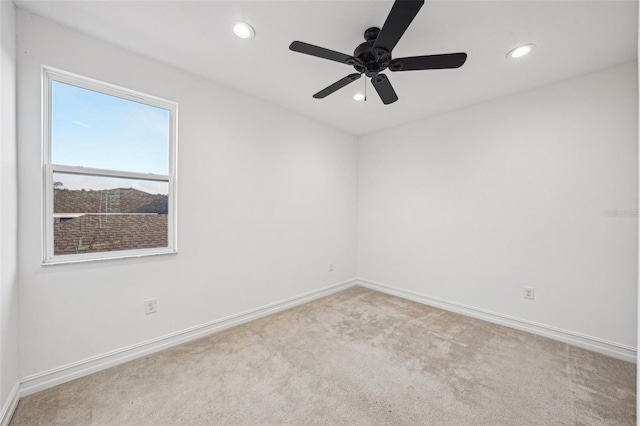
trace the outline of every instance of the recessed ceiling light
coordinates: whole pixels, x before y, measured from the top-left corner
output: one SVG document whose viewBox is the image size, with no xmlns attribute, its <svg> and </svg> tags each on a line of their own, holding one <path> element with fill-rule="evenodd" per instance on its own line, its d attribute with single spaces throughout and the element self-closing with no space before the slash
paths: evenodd
<svg viewBox="0 0 640 426">
<path fill-rule="evenodd" d="M 234 25 L 233 30 L 236 35 L 241 38 L 246 39 L 255 38 L 255 30 L 248 24 L 244 22 L 236 22 Z"/>
<path fill-rule="evenodd" d="M 363 101 L 365 98 L 364 94 L 360 93 L 358 93 L 353 96 L 353 98 L 354 100 L 359 101 Z"/>
<path fill-rule="evenodd" d="M 528 54 L 535 48 L 535 44 L 526 44 L 520 46 L 513 49 L 507 54 L 507 58 L 519 58 L 524 56 Z"/>
</svg>

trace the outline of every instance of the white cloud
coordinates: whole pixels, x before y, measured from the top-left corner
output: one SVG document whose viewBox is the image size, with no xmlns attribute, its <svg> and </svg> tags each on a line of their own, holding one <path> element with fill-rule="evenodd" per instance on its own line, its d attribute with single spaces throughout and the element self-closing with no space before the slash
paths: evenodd
<svg viewBox="0 0 640 426">
<path fill-rule="evenodd" d="M 72 123 L 82 127 L 89 128 L 91 128 L 91 126 L 79 121 L 72 121 Z"/>
</svg>

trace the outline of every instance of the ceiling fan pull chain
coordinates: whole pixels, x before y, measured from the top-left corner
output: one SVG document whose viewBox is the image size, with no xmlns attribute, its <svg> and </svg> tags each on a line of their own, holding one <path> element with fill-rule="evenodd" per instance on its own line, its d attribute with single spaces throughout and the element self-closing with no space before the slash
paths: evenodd
<svg viewBox="0 0 640 426">
<path fill-rule="evenodd" d="M 366 84 L 367 80 L 365 77 L 364 82 L 364 100 L 366 103 L 367 99 L 367 86 Z"/>
</svg>

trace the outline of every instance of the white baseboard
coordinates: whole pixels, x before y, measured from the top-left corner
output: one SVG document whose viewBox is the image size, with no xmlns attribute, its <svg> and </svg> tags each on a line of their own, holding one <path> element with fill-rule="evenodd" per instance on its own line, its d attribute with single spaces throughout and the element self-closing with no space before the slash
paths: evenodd
<svg viewBox="0 0 640 426">
<path fill-rule="evenodd" d="M 357 285 L 431 306 L 513 328 L 556 340 L 630 362 L 636 362 L 637 354 L 637 348 L 626 345 L 539 323 L 454 302 L 405 290 L 365 279 L 358 278 Z"/>
<path fill-rule="evenodd" d="M 8 426 L 11 420 L 16 408 L 19 401 L 20 394 L 19 389 L 20 385 L 20 381 L 17 379 L 0 413 L 0 426 Z"/>
<path fill-rule="evenodd" d="M 215 333 L 289 308 L 297 306 L 351 287 L 356 284 L 356 280 L 352 279 L 264 306 L 199 325 L 140 343 L 109 352 L 46 371 L 28 376 L 21 379 L 20 396 L 26 396 L 81 377 L 149 354 Z"/>
</svg>

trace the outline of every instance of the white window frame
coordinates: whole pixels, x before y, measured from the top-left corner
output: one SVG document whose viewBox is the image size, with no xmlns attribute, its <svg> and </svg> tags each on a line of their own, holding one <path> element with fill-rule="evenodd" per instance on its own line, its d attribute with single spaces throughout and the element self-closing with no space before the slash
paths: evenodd
<svg viewBox="0 0 640 426">
<path fill-rule="evenodd" d="M 42 169 L 43 173 L 42 188 L 43 199 L 42 242 L 42 261 L 43 265 L 115 259 L 177 253 L 177 123 L 178 107 L 177 103 L 114 85 L 46 66 L 42 66 Z M 52 164 L 51 128 L 52 98 L 51 90 L 53 81 L 59 82 L 128 100 L 160 108 L 170 112 L 169 147 L 169 174 L 163 175 L 100 169 Z M 53 176 L 55 172 L 91 176 L 124 178 L 150 181 L 167 182 L 169 187 L 168 202 L 168 246 L 164 247 L 59 255 L 54 255 L 54 197 Z"/>
</svg>

